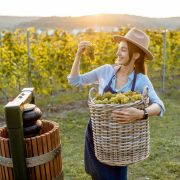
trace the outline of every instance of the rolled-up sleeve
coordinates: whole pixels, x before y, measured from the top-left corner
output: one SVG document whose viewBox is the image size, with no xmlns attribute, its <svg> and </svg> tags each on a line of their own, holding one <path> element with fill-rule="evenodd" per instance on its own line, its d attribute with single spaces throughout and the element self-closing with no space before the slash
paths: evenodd
<svg viewBox="0 0 180 180">
<path fill-rule="evenodd" d="M 79 86 L 88 85 L 96 83 L 98 83 L 98 80 L 100 75 L 104 69 L 106 65 L 102 65 L 104 66 L 101 66 L 87 73 L 83 74 L 81 74 L 75 77 L 71 77 L 69 74 L 67 77 L 68 81 L 70 85 L 78 87 Z"/>
<path fill-rule="evenodd" d="M 143 86 L 143 90 L 145 86 L 148 86 L 148 93 L 150 101 L 151 104 L 155 103 L 159 105 L 161 109 L 160 117 L 161 115 L 162 117 L 165 111 L 165 107 L 162 101 L 158 96 L 155 91 L 153 86 L 151 82 L 147 76 L 144 76 L 143 80 L 143 84 L 142 88 Z"/>
</svg>

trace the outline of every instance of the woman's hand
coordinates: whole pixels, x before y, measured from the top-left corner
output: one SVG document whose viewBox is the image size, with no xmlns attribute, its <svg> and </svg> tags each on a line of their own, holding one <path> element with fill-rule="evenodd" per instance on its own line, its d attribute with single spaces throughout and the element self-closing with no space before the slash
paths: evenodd
<svg viewBox="0 0 180 180">
<path fill-rule="evenodd" d="M 127 108 L 122 110 L 114 110 L 112 113 L 113 120 L 117 121 L 118 122 L 123 124 L 135 121 L 139 119 L 143 118 L 144 113 L 143 110 L 140 110 L 133 107 L 129 107 L 131 108 Z"/>
<path fill-rule="evenodd" d="M 78 47 L 77 54 L 80 55 L 85 51 L 86 47 L 90 46 L 93 44 L 89 41 L 81 41 L 78 45 Z"/>
</svg>

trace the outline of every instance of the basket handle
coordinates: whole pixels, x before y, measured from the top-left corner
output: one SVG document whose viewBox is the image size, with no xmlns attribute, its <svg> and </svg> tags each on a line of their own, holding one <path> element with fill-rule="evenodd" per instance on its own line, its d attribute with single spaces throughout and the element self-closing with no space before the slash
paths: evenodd
<svg viewBox="0 0 180 180">
<path fill-rule="evenodd" d="M 149 89 L 148 86 L 145 86 L 143 90 L 143 95 L 142 93 L 143 97 L 144 105 L 146 108 L 149 104 L 149 98 L 148 93 Z"/>
<path fill-rule="evenodd" d="M 95 103 L 93 102 L 92 93 L 93 91 L 97 92 L 97 89 L 94 87 L 92 87 L 89 91 L 88 97 L 88 101 L 92 103 Z"/>
</svg>

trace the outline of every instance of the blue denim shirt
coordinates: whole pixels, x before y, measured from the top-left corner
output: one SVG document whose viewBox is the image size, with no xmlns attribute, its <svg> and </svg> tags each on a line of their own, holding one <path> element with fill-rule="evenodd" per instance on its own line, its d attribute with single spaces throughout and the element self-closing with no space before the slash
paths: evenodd
<svg viewBox="0 0 180 180">
<path fill-rule="evenodd" d="M 77 86 L 89 85 L 94 84 L 98 84 L 99 86 L 98 88 L 99 94 L 103 94 L 103 90 L 117 70 L 118 69 L 109 64 L 105 64 L 87 73 L 78 75 L 79 76 L 73 77 L 72 78 L 69 74 L 67 77 L 70 85 Z M 137 76 L 135 88 L 135 91 L 142 93 L 144 89 L 145 86 L 148 86 L 149 92 L 148 96 L 149 94 L 150 103 L 156 103 L 161 107 L 161 111 L 160 116 L 162 116 L 165 111 L 165 109 L 164 105 L 162 101 L 157 95 L 150 80 L 149 80 L 148 76 L 141 73 L 138 73 Z M 131 90 L 133 77 L 134 75 L 134 71 L 128 75 L 128 81 L 122 88 L 118 89 L 115 88 L 115 84 L 116 76 L 113 78 L 111 86 L 112 87 L 114 91 L 121 92 L 126 92 L 130 90 Z"/>
</svg>

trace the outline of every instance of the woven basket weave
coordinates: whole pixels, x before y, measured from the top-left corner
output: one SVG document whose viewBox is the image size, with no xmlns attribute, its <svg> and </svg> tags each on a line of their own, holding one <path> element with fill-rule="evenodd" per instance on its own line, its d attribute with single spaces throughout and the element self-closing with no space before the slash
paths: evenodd
<svg viewBox="0 0 180 180">
<path fill-rule="evenodd" d="M 149 100 L 147 95 L 148 89 L 146 87 L 143 93 L 143 100 L 140 100 L 133 103 L 123 104 L 95 104 L 91 94 L 94 90 L 98 91 L 94 88 L 90 88 L 89 95 L 88 105 L 89 105 L 92 124 L 93 135 L 95 154 L 98 160 L 103 163 L 113 166 L 122 166 L 135 163 L 141 161 L 145 159 L 149 156 L 150 133 L 149 132 L 149 119 L 143 120 L 138 120 L 134 122 L 125 124 L 121 124 L 117 122 L 113 121 L 111 114 L 113 110 L 118 110 L 130 107 L 135 107 L 141 109 L 148 106 Z"/>
</svg>

